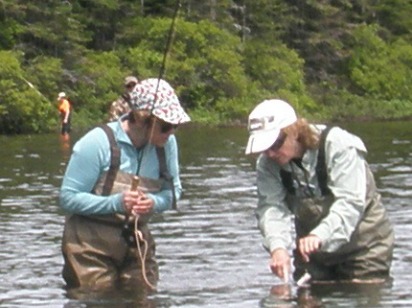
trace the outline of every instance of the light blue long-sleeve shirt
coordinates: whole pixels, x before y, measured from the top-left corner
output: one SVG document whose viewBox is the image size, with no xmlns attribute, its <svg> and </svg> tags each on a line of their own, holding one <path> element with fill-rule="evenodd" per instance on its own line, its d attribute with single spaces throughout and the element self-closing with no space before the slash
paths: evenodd
<svg viewBox="0 0 412 308">
<path fill-rule="evenodd" d="M 366 207 L 366 177 L 364 157 L 367 151 L 363 143 L 358 137 L 339 128 L 334 128 L 329 133 L 325 141 L 325 160 L 328 176 L 327 184 L 334 196 L 334 202 L 330 208 L 329 213 L 310 233 L 319 237 L 322 242 L 322 251 L 331 252 L 335 251 L 348 242 L 363 214 Z M 263 244 L 271 252 L 278 248 L 291 249 L 293 242 L 293 238 L 291 234 L 293 221 L 291 213 L 285 200 L 286 190 L 282 183 L 280 172 L 281 167 L 290 172 L 290 164 L 282 167 L 262 153 L 257 162 L 258 207 L 256 211 L 259 227 L 263 237 Z M 307 150 L 302 159 L 302 165 L 308 173 L 308 184 L 312 186 L 317 196 L 321 196 L 318 180 L 316 174 L 316 169 L 318 150 Z M 295 167 L 298 176 L 305 182 L 303 172 Z M 324 126 L 313 126 L 313 129 L 322 130 Z"/>
<path fill-rule="evenodd" d="M 125 213 L 121 193 L 105 196 L 96 195 L 91 192 L 101 175 L 110 168 L 110 146 L 106 133 L 100 128 L 95 128 L 82 137 L 75 145 L 63 179 L 60 194 L 60 205 L 66 212 L 87 215 L 99 215 L 119 213 Z M 121 152 L 120 170 L 127 173 L 136 174 L 138 167 L 138 163 L 141 157 L 141 164 L 138 176 L 155 179 L 159 179 L 159 164 L 155 146 L 149 143 L 143 149 L 136 149 L 123 129 L 120 120 L 107 124 L 112 128 Z M 164 146 L 167 167 L 170 174 L 173 178 L 176 200 L 180 198 L 182 190 L 179 174 L 178 155 L 178 149 L 175 136 L 171 135 Z M 154 212 L 162 212 L 172 207 L 173 197 L 172 191 L 164 186 L 160 192 L 146 194 L 154 200 Z"/>
</svg>

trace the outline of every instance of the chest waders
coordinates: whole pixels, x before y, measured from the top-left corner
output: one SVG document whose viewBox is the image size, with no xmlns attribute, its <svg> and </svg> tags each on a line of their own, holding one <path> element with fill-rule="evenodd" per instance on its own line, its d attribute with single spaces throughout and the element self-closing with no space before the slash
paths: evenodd
<svg viewBox="0 0 412 308">
<path fill-rule="evenodd" d="M 62 245 L 62 250 L 65 263 L 63 269 L 63 277 L 69 287 L 90 286 L 109 286 L 117 282 L 130 282 L 137 287 L 147 288 L 143 278 L 147 278 L 151 285 L 155 286 L 158 279 L 158 267 L 155 257 L 155 243 L 147 224 L 151 215 L 143 215 L 139 217 L 137 228 L 144 239 L 147 251 L 143 264 L 138 252 L 137 245 L 133 233 L 135 219 L 121 214 L 87 216 L 74 214 L 66 216 Z M 105 132 L 109 140 L 111 160 L 109 170 L 100 177 L 93 190 L 94 194 L 106 196 L 130 190 L 134 175 L 120 171 L 120 150 L 114 137 L 112 129 L 106 125 L 100 126 Z M 174 193 L 173 180 L 167 169 L 164 148 L 156 148 L 159 164 L 159 180 L 139 177 L 139 189 L 144 192 L 155 192 L 160 190 L 163 185 L 167 185 L 173 192 L 173 208 L 177 207 Z M 145 273 L 141 270 L 145 268 Z"/>
<path fill-rule="evenodd" d="M 366 206 L 362 217 L 351 237 L 349 242 L 333 253 L 323 252 L 318 252 L 311 255 L 309 263 L 305 263 L 295 248 L 294 252 L 295 280 L 299 279 L 308 270 L 313 280 L 344 280 L 384 278 L 388 277 L 392 259 L 394 236 L 393 231 L 385 210 L 382 204 L 380 195 L 377 191 L 374 179 L 369 167 L 365 161 L 366 182 L 367 187 L 365 199 Z M 293 183 L 297 176 L 292 173 L 284 170 L 280 171 L 282 182 L 287 191 L 286 202 L 295 219 L 296 241 L 296 246 L 300 237 L 306 236 L 327 216 L 335 198 L 327 185 L 327 169 L 325 159 L 325 140 L 331 126 L 321 132 L 316 169 L 316 174 L 322 196 L 317 197 L 312 194 L 304 198 L 296 196 L 296 189 Z M 299 167 L 299 162 L 294 163 Z"/>
</svg>

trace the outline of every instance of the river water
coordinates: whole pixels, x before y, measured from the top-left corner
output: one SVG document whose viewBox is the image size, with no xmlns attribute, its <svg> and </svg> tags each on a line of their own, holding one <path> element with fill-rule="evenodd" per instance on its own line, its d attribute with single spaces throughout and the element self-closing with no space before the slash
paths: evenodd
<svg viewBox="0 0 412 308">
<path fill-rule="evenodd" d="M 262 247 L 254 215 L 256 201 L 254 160 L 243 155 L 247 135 L 244 128 L 203 128 L 187 127 L 179 129 L 177 136 L 180 145 L 181 177 L 185 192 L 177 210 L 155 217 L 151 225 L 157 244 L 157 255 L 160 267 L 160 279 L 157 293 L 143 298 L 131 290 L 115 290 L 99 293 L 71 294 L 66 291 L 61 277 L 62 259 L 60 247 L 64 216 L 57 203 L 59 188 L 72 145 L 81 135 L 73 133 L 67 141 L 57 134 L 16 136 L 0 136 L 0 307 L 338 307 L 412 307 L 410 273 L 412 245 L 410 241 L 412 214 L 410 206 L 412 194 L 412 129 L 409 122 L 346 124 L 342 126 L 361 136 L 369 150 L 368 160 L 375 174 L 378 186 L 395 228 L 396 242 L 390 283 L 382 286 L 328 286 L 299 289 L 294 285 L 284 285 L 268 270 L 269 257 Z"/>
</svg>

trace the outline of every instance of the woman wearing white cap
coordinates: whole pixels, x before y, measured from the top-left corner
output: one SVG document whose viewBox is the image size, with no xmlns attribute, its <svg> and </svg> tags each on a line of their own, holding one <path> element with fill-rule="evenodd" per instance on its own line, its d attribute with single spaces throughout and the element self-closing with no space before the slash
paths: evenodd
<svg viewBox="0 0 412 308">
<path fill-rule="evenodd" d="M 382 282 L 389 276 L 394 240 L 392 228 L 376 188 L 373 176 L 365 159 L 367 151 L 362 141 L 356 136 L 340 128 L 308 124 L 306 120 L 297 117 L 293 108 L 285 101 L 273 99 L 264 101 L 254 108 L 249 117 L 249 139 L 246 150 L 246 154 L 258 153 L 257 172 L 258 206 L 256 212 L 265 247 L 271 254 L 270 266 L 273 273 L 287 282 L 291 269 L 291 257 L 289 252 L 293 247 L 291 217 L 294 218 L 296 237 L 294 256 L 294 279 L 298 280 L 305 274 L 314 281 L 337 280 Z"/>
<path fill-rule="evenodd" d="M 66 92 L 60 92 L 57 99 L 59 102 L 58 110 L 59 110 L 61 122 L 61 133 L 62 135 L 66 135 L 70 133 L 71 129 L 71 105 L 65 93 Z"/>
<path fill-rule="evenodd" d="M 174 133 L 177 126 L 191 120 L 183 109 L 172 87 L 165 80 L 147 79 L 138 84 L 131 94 L 132 111 L 116 121 L 90 131 L 76 143 L 64 176 L 60 194 L 60 203 L 63 209 L 67 211 L 62 247 L 65 262 L 63 272 L 63 276 L 69 288 L 83 286 L 94 287 L 111 285 L 118 282 L 133 282 L 137 287 L 147 285 L 154 289 L 158 278 L 153 239 L 146 224 L 153 213 L 159 213 L 172 208 L 174 202 L 181 197 L 181 183 L 179 178 L 177 142 Z M 133 179 L 137 174 L 140 184 L 137 191 L 131 188 Z M 140 249 L 148 254 L 139 253 Z"/>
</svg>

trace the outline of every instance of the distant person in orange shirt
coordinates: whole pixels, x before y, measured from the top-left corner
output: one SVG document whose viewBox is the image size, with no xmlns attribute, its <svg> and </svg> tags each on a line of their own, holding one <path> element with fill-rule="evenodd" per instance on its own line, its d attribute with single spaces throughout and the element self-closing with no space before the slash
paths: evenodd
<svg viewBox="0 0 412 308">
<path fill-rule="evenodd" d="M 61 125 L 61 134 L 64 135 L 70 133 L 71 127 L 71 105 L 65 93 L 66 92 L 61 92 L 58 94 L 58 98 L 59 104 L 58 109 L 60 113 Z"/>
</svg>

